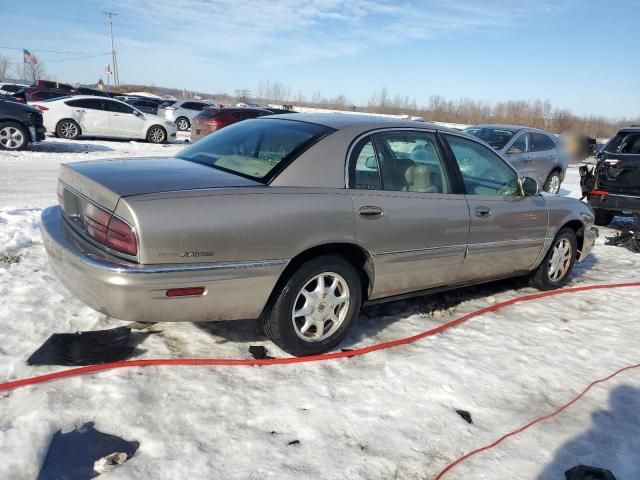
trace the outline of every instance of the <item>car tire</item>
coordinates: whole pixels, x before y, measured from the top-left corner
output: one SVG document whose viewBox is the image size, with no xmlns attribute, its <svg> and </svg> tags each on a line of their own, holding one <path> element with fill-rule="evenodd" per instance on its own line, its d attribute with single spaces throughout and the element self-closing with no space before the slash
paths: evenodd
<svg viewBox="0 0 640 480">
<path fill-rule="evenodd" d="M 354 267 L 341 256 L 329 255 L 315 258 L 303 264 L 286 279 L 262 315 L 261 322 L 267 337 L 283 350 L 294 356 L 304 356 L 320 354 L 332 349 L 343 340 L 358 315 L 362 300 L 362 285 L 360 276 Z"/>
<path fill-rule="evenodd" d="M 531 286 L 543 291 L 556 289 L 566 285 L 575 264 L 577 256 L 577 240 L 576 233 L 570 228 L 565 227 L 558 232 L 542 262 L 532 274 L 530 280 Z M 568 251 L 564 252 L 567 247 Z"/>
<path fill-rule="evenodd" d="M 595 218 L 594 223 L 598 226 L 608 226 L 612 221 L 615 216 L 615 213 L 607 210 L 597 209 L 593 209 Z"/>
<path fill-rule="evenodd" d="M 179 131 L 188 131 L 191 126 L 189 119 L 185 117 L 179 117 L 176 121 L 175 123 Z"/>
<path fill-rule="evenodd" d="M 18 123 L 9 121 L 9 122 L 0 122 L 0 149 L 5 150 L 16 151 L 24 149 L 28 144 L 30 139 L 28 130 Z"/>
<path fill-rule="evenodd" d="M 551 172 L 544 185 L 543 190 L 549 193 L 555 194 L 559 194 L 561 184 L 562 182 L 560 172 L 556 171 Z"/>
<path fill-rule="evenodd" d="M 57 123 L 55 134 L 56 133 L 56 137 L 73 140 L 78 138 L 81 134 L 81 130 L 79 124 L 73 120 L 69 119 L 64 119 Z"/>
<path fill-rule="evenodd" d="M 166 143 L 167 139 L 167 134 L 166 130 L 162 127 L 158 125 L 154 125 L 148 129 L 146 138 L 149 143 L 159 144 Z"/>
</svg>

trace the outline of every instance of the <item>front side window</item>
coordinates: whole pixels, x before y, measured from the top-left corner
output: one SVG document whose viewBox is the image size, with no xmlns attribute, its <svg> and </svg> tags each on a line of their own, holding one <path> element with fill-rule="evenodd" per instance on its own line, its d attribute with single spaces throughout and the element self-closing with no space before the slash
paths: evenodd
<svg viewBox="0 0 640 480">
<path fill-rule="evenodd" d="M 452 135 L 444 135 L 451 149 L 462 174 L 467 194 L 474 195 L 499 196 L 520 196 L 519 179 L 517 173 L 503 160 L 494 152 L 476 141 Z"/>
<path fill-rule="evenodd" d="M 278 119 L 252 119 L 233 124 L 210 135 L 180 152 L 176 157 L 259 180 L 266 179 L 279 165 L 287 163 L 321 138 L 334 130 L 323 125 Z"/>
<path fill-rule="evenodd" d="M 377 134 L 373 136 L 380 166 L 383 189 L 387 191 L 401 191 L 421 193 L 450 193 L 451 189 L 444 165 L 442 156 L 434 134 L 430 132 L 400 131 Z"/>
<path fill-rule="evenodd" d="M 132 107 L 123 103 L 112 101 L 106 101 L 104 102 L 106 110 L 116 113 L 123 113 L 132 114 L 136 111 Z"/>
<path fill-rule="evenodd" d="M 530 135 L 527 133 L 523 133 L 517 138 L 509 149 L 507 153 L 510 154 L 517 154 L 526 153 L 531 151 L 530 144 Z"/>
</svg>

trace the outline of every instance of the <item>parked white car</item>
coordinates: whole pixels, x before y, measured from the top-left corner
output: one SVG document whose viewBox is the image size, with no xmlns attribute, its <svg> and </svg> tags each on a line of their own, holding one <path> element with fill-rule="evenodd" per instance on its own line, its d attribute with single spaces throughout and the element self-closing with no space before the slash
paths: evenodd
<svg viewBox="0 0 640 480">
<path fill-rule="evenodd" d="M 156 115 L 147 114 L 123 102 L 103 97 L 91 96 L 75 96 L 61 98 L 44 102 L 34 102 L 30 104 L 43 112 L 45 128 L 50 132 L 61 138 L 74 139 L 80 136 L 91 136 L 136 139 L 145 139 L 152 143 L 164 143 L 169 139 L 176 136 L 177 129 L 175 124 Z"/>
<path fill-rule="evenodd" d="M 193 118 L 201 112 L 206 107 L 213 105 L 213 103 L 209 101 L 178 100 L 176 101 L 171 100 L 163 103 L 158 107 L 158 115 L 163 116 L 166 120 L 174 122 L 180 131 L 186 131 L 190 129 Z"/>
</svg>

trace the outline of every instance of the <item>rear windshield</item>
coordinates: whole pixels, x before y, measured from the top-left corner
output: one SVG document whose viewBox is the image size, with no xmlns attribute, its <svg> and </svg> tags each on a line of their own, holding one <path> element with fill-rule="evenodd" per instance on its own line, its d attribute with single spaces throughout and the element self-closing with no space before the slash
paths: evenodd
<svg viewBox="0 0 640 480">
<path fill-rule="evenodd" d="M 610 153 L 635 154 L 640 154 L 640 132 L 620 132 L 612 139 L 606 147 L 606 151 Z"/>
<path fill-rule="evenodd" d="M 213 109 L 207 108 L 208 109 L 204 109 L 195 117 L 206 118 L 213 118 L 219 114 L 221 112 L 217 109 Z"/>
<path fill-rule="evenodd" d="M 502 128 L 472 127 L 464 129 L 465 132 L 478 138 L 484 141 L 494 149 L 499 150 L 503 148 L 515 134 L 515 130 L 511 130 Z"/>
<path fill-rule="evenodd" d="M 241 175 L 250 178 L 260 180 L 266 179 L 280 164 L 286 164 L 319 139 L 332 131 L 329 127 L 309 123 L 276 119 L 253 119 L 236 123 L 210 135 L 180 152 L 177 157 Z"/>
</svg>

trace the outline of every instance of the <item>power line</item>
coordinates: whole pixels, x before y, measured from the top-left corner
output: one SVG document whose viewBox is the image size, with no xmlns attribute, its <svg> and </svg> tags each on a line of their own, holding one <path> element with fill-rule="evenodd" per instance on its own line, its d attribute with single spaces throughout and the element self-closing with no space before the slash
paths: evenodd
<svg viewBox="0 0 640 480">
<path fill-rule="evenodd" d="M 117 62 L 116 52 L 114 44 L 113 29 L 112 16 L 117 15 L 116 13 L 110 12 L 104 12 L 102 13 L 108 16 L 109 29 L 111 42 L 111 50 L 113 67 L 114 85 L 116 88 L 119 84 L 119 78 Z"/>
<path fill-rule="evenodd" d="M 98 52 L 78 51 L 61 51 L 55 50 L 35 49 L 31 49 L 30 47 L 29 51 L 46 53 L 69 54 L 98 54 Z M 24 48 L 19 47 L 0 46 L 0 49 L 15 50 L 22 51 Z"/>
<path fill-rule="evenodd" d="M 46 60 L 46 63 L 73 61 L 78 60 L 98 57 L 102 56 L 106 56 L 111 54 L 111 52 L 105 52 L 107 53 L 103 53 L 85 56 L 61 59 L 50 60 Z M 24 63 L 25 62 L 9 62 L 7 63 L 13 64 L 20 65 Z"/>
</svg>

